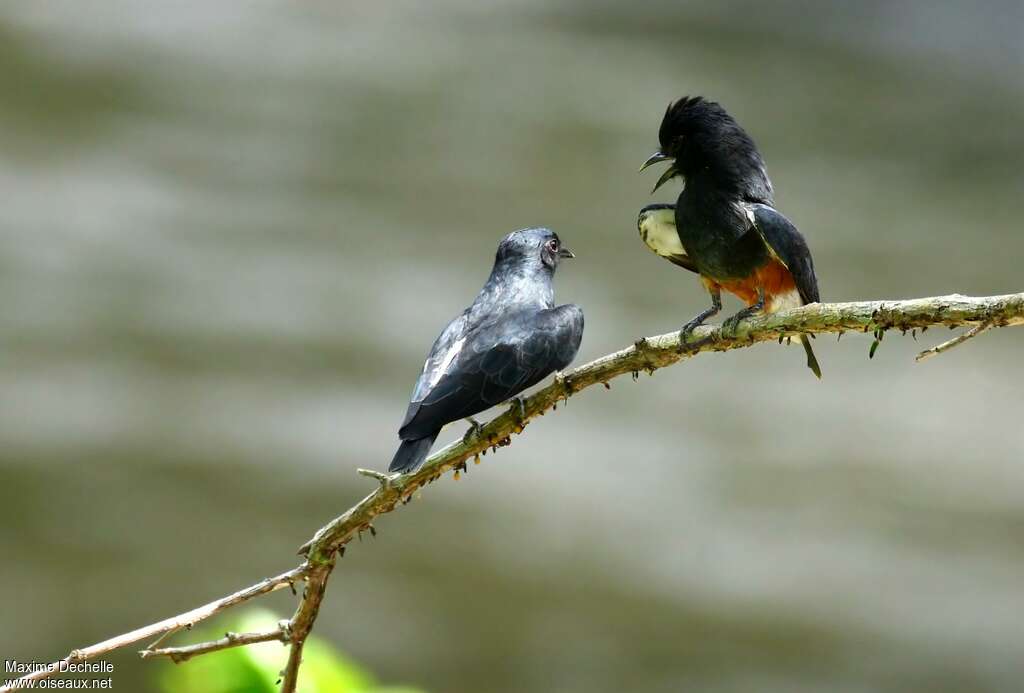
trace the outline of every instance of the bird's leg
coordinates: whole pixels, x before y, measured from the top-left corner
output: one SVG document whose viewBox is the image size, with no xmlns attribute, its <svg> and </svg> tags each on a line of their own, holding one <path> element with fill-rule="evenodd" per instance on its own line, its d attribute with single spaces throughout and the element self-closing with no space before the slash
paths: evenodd
<svg viewBox="0 0 1024 693">
<path fill-rule="evenodd" d="M 463 436 L 462 441 L 465 444 L 469 444 L 473 438 L 474 438 L 478 435 L 482 425 L 472 417 L 466 417 L 465 421 L 469 422 L 469 427 Z"/>
<path fill-rule="evenodd" d="M 722 331 L 727 333 L 734 332 L 739 322 L 744 319 L 760 312 L 765 308 L 765 295 L 763 287 L 758 287 L 757 293 L 758 299 L 755 303 L 742 309 L 725 320 L 722 325 Z"/>
<path fill-rule="evenodd" d="M 717 314 L 722 307 L 720 287 L 715 286 L 708 289 L 712 299 L 712 306 L 700 313 L 681 328 L 680 337 L 680 341 L 686 341 L 695 328 L 701 325 L 709 318 Z"/>
</svg>

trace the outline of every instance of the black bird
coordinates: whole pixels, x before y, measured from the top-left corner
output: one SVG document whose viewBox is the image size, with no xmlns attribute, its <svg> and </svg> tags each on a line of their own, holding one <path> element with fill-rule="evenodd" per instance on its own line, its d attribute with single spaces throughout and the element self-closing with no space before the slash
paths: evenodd
<svg viewBox="0 0 1024 693">
<path fill-rule="evenodd" d="M 712 305 L 681 328 L 685 335 L 721 310 L 721 289 L 727 290 L 748 304 L 723 324 L 732 328 L 739 320 L 762 310 L 769 313 L 819 301 L 819 291 L 811 255 L 803 236 L 791 222 L 774 208 L 773 191 L 763 160 L 753 140 L 719 104 L 699 97 L 684 97 L 668 106 L 659 130 L 659 150 L 645 161 L 640 171 L 660 161 L 672 161 L 651 192 L 678 175 L 686 182 L 676 205 L 650 205 L 642 209 L 638 223 L 642 238 L 653 251 L 678 265 L 698 273 L 712 298 Z M 808 367 L 820 378 L 821 372 L 807 336 L 798 336 L 806 351 Z"/>
<path fill-rule="evenodd" d="M 548 375 L 565 368 L 575 357 L 581 342 L 584 320 L 580 307 L 570 304 L 554 307 L 553 276 L 561 260 L 575 257 L 571 251 L 563 247 L 557 234 L 543 227 L 515 231 L 500 241 L 491 274 L 471 306 L 450 322 L 434 343 L 417 382 L 399 436 L 402 441 L 389 466 L 391 472 L 408 472 L 419 468 L 443 426 L 478 413 L 513 398 Z"/>
</svg>

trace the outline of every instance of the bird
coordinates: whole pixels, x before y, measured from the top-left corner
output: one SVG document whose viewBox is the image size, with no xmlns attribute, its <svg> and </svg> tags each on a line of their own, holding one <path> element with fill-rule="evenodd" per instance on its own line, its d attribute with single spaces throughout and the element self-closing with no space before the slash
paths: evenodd
<svg viewBox="0 0 1024 693">
<path fill-rule="evenodd" d="M 516 230 L 503 238 L 499 243 L 491 273 L 473 303 L 449 323 L 434 342 L 419 377 L 398 434 L 401 442 L 389 466 L 389 473 L 406 473 L 416 470 L 426 458 L 443 425 L 468 418 L 474 430 L 478 425 L 471 416 L 510 399 L 523 406 L 518 393 L 567 367 L 576 356 L 582 340 L 584 316 L 577 304 L 554 305 L 553 278 L 561 261 L 576 256 L 562 244 L 558 235 L 549 229 L 540 227 Z"/>
<path fill-rule="evenodd" d="M 820 301 L 819 290 L 812 257 L 805 238 L 791 221 L 775 209 L 773 189 L 762 157 L 753 139 L 719 103 L 696 96 L 685 96 L 669 105 L 658 130 L 659 149 L 642 164 L 641 171 L 658 162 L 671 162 L 653 188 L 652 193 L 673 178 L 682 177 L 685 185 L 675 204 L 656 204 L 643 207 L 637 221 L 642 240 L 657 254 L 686 269 L 698 273 L 713 303 L 681 328 L 682 338 L 722 309 L 721 293 L 723 289 L 737 296 L 748 305 L 723 323 L 723 329 L 732 329 L 742 319 L 760 312 L 771 313 Z M 808 367 L 820 379 L 821 371 L 807 335 L 797 335 L 806 353 Z"/>
</svg>

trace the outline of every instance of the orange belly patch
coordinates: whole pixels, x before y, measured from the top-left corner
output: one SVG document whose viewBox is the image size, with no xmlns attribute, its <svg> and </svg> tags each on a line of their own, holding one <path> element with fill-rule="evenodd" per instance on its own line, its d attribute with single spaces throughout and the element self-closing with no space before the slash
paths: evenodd
<svg viewBox="0 0 1024 693">
<path fill-rule="evenodd" d="M 768 312 L 773 312 L 773 299 L 796 292 L 796 286 L 791 273 L 786 267 L 776 260 L 772 260 L 756 269 L 752 275 L 746 278 L 734 280 L 716 281 L 702 276 L 702 281 L 709 291 L 717 287 L 733 294 L 749 306 L 755 304 L 758 299 L 758 287 L 764 288 Z"/>
</svg>

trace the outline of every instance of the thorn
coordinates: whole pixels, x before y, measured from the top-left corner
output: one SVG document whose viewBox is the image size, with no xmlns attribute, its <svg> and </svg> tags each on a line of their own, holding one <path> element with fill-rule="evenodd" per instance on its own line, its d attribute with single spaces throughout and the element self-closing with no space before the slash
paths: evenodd
<svg viewBox="0 0 1024 693">
<path fill-rule="evenodd" d="M 639 371 L 637 370 L 633 370 L 632 373 L 632 378 L 634 382 L 637 382 L 639 378 Z"/>
<path fill-rule="evenodd" d="M 873 359 L 873 357 L 880 343 L 880 342 L 877 338 L 872 344 L 869 350 L 869 359 Z"/>
<path fill-rule="evenodd" d="M 913 341 L 917 341 L 917 332 L 916 328 L 912 330 L 912 338 L 915 340 Z"/>
<path fill-rule="evenodd" d="M 781 334 L 780 334 L 778 338 L 778 342 L 780 345 L 782 344 L 785 337 L 785 335 Z"/>
<path fill-rule="evenodd" d="M 454 473 L 454 480 L 458 481 L 460 478 L 460 470 L 458 469 L 456 469 Z"/>
<path fill-rule="evenodd" d="M 477 453 L 474 457 L 474 464 L 479 465 L 481 462 L 481 457 L 479 453 Z"/>
<path fill-rule="evenodd" d="M 377 536 L 377 532 L 374 526 L 372 524 L 370 525 L 369 526 L 369 530 L 371 534 L 372 538 Z"/>
<path fill-rule="evenodd" d="M 839 342 L 844 333 L 843 331 L 839 331 L 837 335 L 837 342 Z"/>
<path fill-rule="evenodd" d="M 602 383 L 604 385 L 605 389 L 609 390 L 611 389 L 610 384 L 606 381 Z"/>
<path fill-rule="evenodd" d="M 337 553 L 339 558 L 343 558 L 345 554 L 346 548 L 347 547 L 343 546 L 339 548 Z"/>
</svg>

